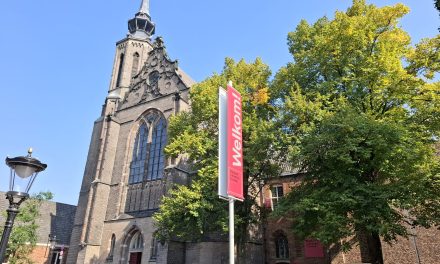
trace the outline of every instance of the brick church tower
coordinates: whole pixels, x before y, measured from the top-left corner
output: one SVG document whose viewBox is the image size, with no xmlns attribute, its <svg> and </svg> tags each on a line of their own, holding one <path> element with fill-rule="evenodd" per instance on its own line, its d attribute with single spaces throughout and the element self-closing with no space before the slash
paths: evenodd
<svg viewBox="0 0 440 264">
<path fill-rule="evenodd" d="M 184 250 L 180 244 L 166 243 L 157 243 L 153 235 L 155 231 L 151 215 L 158 209 L 161 198 L 174 183 L 187 184 L 188 172 L 179 163 L 179 159 L 166 159 L 163 150 L 167 140 L 167 126 L 170 116 L 189 109 L 188 97 L 189 89 L 194 83 L 178 66 L 177 62 L 169 59 L 162 38 L 150 39 L 156 30 L 149 13 L 149 0 L 143 0 L 135 17 L 128 22 L 129 32 L 125 38 L 116 43 L 116 50 L 109 90 L 103 106 L 101 116 L 95 121 L 79 198 L 69 250 L 66 263 L 176 263 L 169 259 L 183 259 Z"/>
</svg>

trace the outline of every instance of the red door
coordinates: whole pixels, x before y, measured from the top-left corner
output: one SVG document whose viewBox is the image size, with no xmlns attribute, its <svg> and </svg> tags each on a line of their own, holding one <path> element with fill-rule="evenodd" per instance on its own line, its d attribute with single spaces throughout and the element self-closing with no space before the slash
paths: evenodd
<svg viewBox="0 0 440 264">
<path fill-rule="evenodd" d="M 134 253 L 130 253 L 129 264 L 141 264 L 141 262 L 142 252 L 132 252 Z"/>
</svg>

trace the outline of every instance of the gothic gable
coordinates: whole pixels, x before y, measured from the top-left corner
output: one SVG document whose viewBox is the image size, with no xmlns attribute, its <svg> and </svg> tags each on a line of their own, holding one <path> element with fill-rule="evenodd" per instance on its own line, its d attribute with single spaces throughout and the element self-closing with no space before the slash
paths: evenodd
<svg viewBox="0 0 440 264">
<path fill-rule="evenodd" d="M 155 99 L 164 96 L 180 92 L 189 88 L 193 82 L 188 80 L 187 76 L 181 76 L 184 74 L 178 67 L 178 62 L 170 60 L 168 56 L 162 39 L 158 37 L 155 41 L 153 50 L 149 52 L 149 56 L 140 72 L 133 77 L 129 90 L 120 106 L 121 109 L 125 108 Z"/>
</svg>

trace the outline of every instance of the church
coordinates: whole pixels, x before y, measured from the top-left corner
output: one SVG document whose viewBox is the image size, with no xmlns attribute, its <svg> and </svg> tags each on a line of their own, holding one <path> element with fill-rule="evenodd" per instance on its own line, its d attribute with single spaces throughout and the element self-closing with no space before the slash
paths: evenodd
<svg viewBox="0 0 440 264">
<path fill-rule="evenodd" d="M 167 158 L 164 153 L 164 148 L 167 143 L 167 125 L 170 117 L 179 113 L 191 109 L 189 94 L 190 89 L 195 83 L 178 65 L 177 61 L 170 58 L 167 54 L 163 39 L 153 37 L 156 28 L 149 11 L 149 0 L 142 0 L 139 10 L 128 22 L 128 35 L 116 43 L 116 47 L 109 89 L 99 118 L 94 122 L 92 135 L 67 255 L 64 263 L 123 263 L 135 264 L 146 263 L 169 264 L 228 264 L 228 240 L 214 239 L 197 243 L 177 241 L 158 242 L 155 238 L 155 228 L 152 216 L 159 209 L 161 198 L 176 184 L 189 184 L 191 172 L 179 158 Z M 273 219 L 261 224 L 262 234 L 261 240 L 252 245 L 252 258 L 243 262 L 251 264 L 279 264 L 294 263 L 299 264 L 352 263 L 359 262 L 359 253 L 352 256 L 325 248 L 317 240 L 297 241 L 290 231 L 290 222 L 282 219 Z M 296 173 L 287 171 L 281 177 L 275 178 L 265 186 L 260 205 L 272 210 L 283 195 L 302 178 Z M 399 251 L 411 254 L 413 246 L 405 242 Z M 385 255 L 394 258 L 393 250 L 385 247 Z M 436 250 L 426 248 L 426 252 L 436 252 Z M 408 256 L 406 260 L 411 260 L 414 256 Z"/>
<path fill-rule="evenodd" d="M 169 58 L 166 52 L 163 40 L 159 38 L 151 40 L 156 28 L 149 14 L 149 0 L 143 0 L 139 10 L 128 22 L 129 34 L 117 43 L 109 89 L 100 116 L 94 123 L 90 146 L 78 202 L 67 259 L 67 263 L 184 263 L 183 259 L 189 254 L 182 243 L 158 243 L 154 237 L 154 227 L 152 215 L 158 210 L 161 198 L 173 184 L 187 184 L 189 172 L 181 166 L 177 166 L 179 159 L 170 159 L 164 156 L 164 150 L 167 140 L 167 125 L 169 117 L 183 111 L 189 110 L 189 89 L 195 82 L 178 66 L 177 62 Z M 208 249 L 199 246 L 190 250 L 196 259 L 201 252 Z M 194 263 L 207 263 L 195 259 Z"/>
</svg>

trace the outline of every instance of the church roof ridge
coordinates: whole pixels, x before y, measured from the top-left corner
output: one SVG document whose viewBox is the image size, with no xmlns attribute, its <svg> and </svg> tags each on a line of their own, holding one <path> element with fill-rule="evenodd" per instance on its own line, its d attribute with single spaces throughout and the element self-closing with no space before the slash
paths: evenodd
<svg viewBox="0 0 440 264">
<path fill-rule="evenodd" d="M 188 87 L 192 87 L 193 85 L 197 83 L 197 82 L 190 77 L 185 71 L 183 71 L 181 67 L 178 67 L 176 71 L 177 71 L 178 75 L 183 83 Z"/>
</svg>

